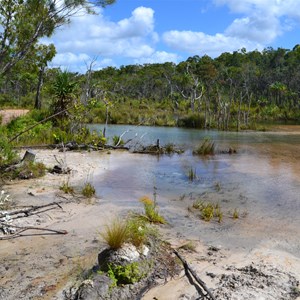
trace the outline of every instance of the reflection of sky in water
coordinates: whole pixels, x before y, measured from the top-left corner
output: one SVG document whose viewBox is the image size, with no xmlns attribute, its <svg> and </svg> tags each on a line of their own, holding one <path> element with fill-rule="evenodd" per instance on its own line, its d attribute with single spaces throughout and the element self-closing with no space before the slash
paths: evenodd
<svg viewBox="0 0 300 300">
<path fill-rule="evenodd" d="M 299 235 L 300 221 L 300 134 L 290 134 L 259 132 L 226 132 L 194 130 L 175 128 L 121 126 L 109 126 L 107 132 L 108 136 L 120 135 L 129 128 L 133 129 L 124 136 L 124 141 L 137 135 L 145 145 L 154 144 L 159 137 L 161 145 L 171 143 L 188 150 L 181 154 L 154 156 L 143 154 L 133 154 L 126 151 L 107 154 L 101 154 L 102 167 L 106 169 L 103 175 L 99 176 L 95 172 L 94 182 L 98 195 L 104 202 L 108 201 L 116 204 L 142 208 L 137 199 L 145 195 L 152 197 L 155 190 L 159 205 L 167 219 L 176 229 L 178 233 L 191 238 L 199 238 L 213 243 L 216 239 L 225 245 L 235 244 L 244 247 L 252 247 L 252 243 L 259 243 L 262 239 L 277 236 L 284 240 L 291 239 L 291 243 L 294 253 L 299 253 L 300 249 L 299 241 L 295 242 L 292 238 Z M 231 222 L 227 219 L 221 226 L 217 223 L 199 223 L 199 219 L 186 218 L 187 208 L 194 200 L 200 198 L 212 202 L 220 204 L 225 213 L 237 207 L 241 212 L 246 211 L 250 216 L 240 222 Z M 192 155 L 192 151 L 202 139 L 209 136 L 216 144 L 218 150 L 225 150 L 232 146 L 237 149 L 239 153 L 233 155 L 225 154 L 219 154 L 205 158 Z M 188 174 L 191 169 L 196 172 L 196 178 L 192 183 L 189 179 Z M 216 190 L 216 183 L 221 188 Z"/>
<path fill-rule="evenodd" d="M 148 140 L 154 143 L 158 137 L 162 144 L 171 142 L 177 145 L 185 145 L 191 148 L 195 147 L 204 137 L 210 136 L 221 150 L 232 146 L 237 147 L 239 153 L 234 155 L 220 154 L 206 158 L 194 156 L 188 151 L 181 155 L 174 154 L 170 156 L 164 155 L 159 157 L 150 155 L 113 152 L 109 155 L 105 155 L 107 170 L 104 175 L 94 177 L 97 194 L 106 201 L 110 201 L 120 205 L 139 206 L 138 199 L 144 195 L 152 196 L 155 188 L 160 207 L 169 211 L 169 220 L 177 223 L 178 226 L 187 222 L 181 214 L 172 210 L 184 206 L 180 200 L 172 201 L 185 194 L 187 199 L 192 194 L 194 199 L 207 193 L 207 200 L 218 202 L 229 209 L 239 208 L 242 212 L 245 208 L 251 216 L 251 221 L 263 220 L 269 226 L 276 221 L 275 226 L 282 228 L 286 226 L 300 227 L 300 169 L 299 158 L 300 135 L 294 135 L 255 132 L 246 133 L 207 131 L 154 127 L 137 127 L 130 133 L 133 134 L 137 129 L 139 135 L 146 131 Z M 108 134 L 119 135 L 126 130 L 127 126 L 113 126 L 108 129 Z M 193 182 L 189 181 L 188 174 L 191 169 L 195 170 L 197 178 Z M 217 192 L 215 188 L 217 182 L 221 187 L 221 191 Z M 226 225 L 223 226 L 217 230 L 226 230 Z M 192 222 L 185 226 L 193 227 Z"/>
</svg>

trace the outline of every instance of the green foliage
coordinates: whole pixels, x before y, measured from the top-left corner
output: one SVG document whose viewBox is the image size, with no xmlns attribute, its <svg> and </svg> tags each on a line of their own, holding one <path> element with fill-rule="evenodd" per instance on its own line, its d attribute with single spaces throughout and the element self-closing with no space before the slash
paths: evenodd
<svg viewBox="0 0 300 300">
<path fill-rule="evenodd" d="M 5 175 L 7 178 L 16 179 L 27 179 L 38 178 L 44 176 L 46 171 L 46 167 L 43 163 L 39 162 L 25 162 L 20 164 L 21 165 L 11 171 L 6 173 Z"/>
<path fill-rule="evenodd" d="M 204 221 L 210 221 L 214 216 L 214 206 L 212 204 L 208 203 L 204 205 L 203 206 L 201 209 L 201 215 Z"/>
<path fill-rule="evenodd" d="M 101 233 L 101 236 L 106 243 L 107 243 L 110 248 L 115 250 L 121 248 L 123 244 L 127 241 L 129 236 L 127 223 L 118 219 L 114 219 L 110 225 L 106 225 L 104 232 Z"/>
<path fill-rule="evenodd" d="M 166 222 L 166 221 L 163 216 L 162 217 L 158 211 L 158 208 L 156 204 L 153 200 L 146 196 L 145 196 L 141 198 L 140 197 L 140 202 L 143 203 L 144 207 L 144 216 L 148 222 L 152 223 L 165 224 Z"/>
<path fill-rule="evenodd" d="M 196 128 L 204 128 L 204 120 L 203 116 L 198 114 L 192 113 L 189 114 L 184 116 L 178 119 L 178 125 L 179 127 Z"/>
<path fill-rule="evenodd" d="M 90 198 L 94 196 L 96 192 L 96 191 L 94 187 L 90 182 L 86 182 L 82 190 L 82 195 L 88 198 Z"/>
<path fill-rule="evenodd" d="M 156 234 L 153 229 L 149 227 L 148 223 L 144 219 L 137 217 L 139 216 L 132 215 L 127 219 L 128 237 L 128 242 L 132 243 L 134 246 L 139 247 L 146 243 L 148 241 L 149 237 L 154 235 Z"/>
<path fill-rule="evenodd" d="M 58 188 L 66 194 L 74 194 L 74 189 L 71 185 L 70 187 L 69 181 L 65 181 L 67 182 L 63 182 L 63 184 Z"/>
<path fill-rule="evenodd" d="M 193 204 L 193 208 L 199 210 L 201 214 L 202 219 L 207 222 L 213 219 L 213 218 L 217 218 L 218 222 L 221 223 L 223 219 L 223 212 L 222 212 L 219 204 L 206 203 L 200 199 L 197 199 Z"/>
<path fill-rule="evenodd" d="M 61 71 L 56 75 L 55 83 L 54 81 L 53 88 L 53 93 L 55 97 L 55 98 L 52 105 L 53 107 L 53 113 L 64 112 L 57 116 L 57 119 L 61 119 L 66 117 L 67 113 L 62 111 L 64 111 L 68 108 L 69 108 L 73 101 L 76 97 L 76 90 L 78 86 L 78 83 L 72 78 L 72 74 L 70 73 L 67 70 Z"/>
<path fill-rule="evenodd" d="M 116 146 L 120 146 L 124 145 L 124 141 L 121 137 L 120 139 L 120 136 L 115 135 L 115 137 L 114 135 L 112 139 L 113 141 L 113 145 Z"/>
<path fill-rule="evenodd" d="M 167 144 L 166 144 L 164 148 L 166 153 L 169 154 L 174 153 L 175 149 L 175 145 L 173 143 L 169 143 Z"/>
<path fill-rule="evenodd" d="M 123 266 L 110 264 L 108 267 L 108 275 L 111 279 L 113 282 L 112 287 L 123 284 L 132 284 L 137 282 L 141 280 L 146 274 L 143 270 L 143 266 L 138 262 L 134 262 Z"/>
<path fill-rule="evenodd" d="M 8 165 L 12 163 L 16 160 L 17 156 L 16 152 L 14 151 L 11 142 L 10 144 L 6 135 L 6 133 L 0 126 L 0 167 L 4 165 Z"/>
<path fill-rule="evenodd" d="M 213 155 L 215 152 L 215 146 L 214 142 L 211 141 L 209 137 L 205 138 L 203 142 L 199 145 L 197 149 L 193 151 L 193 154 L 200 155 Z"/>
</svg>

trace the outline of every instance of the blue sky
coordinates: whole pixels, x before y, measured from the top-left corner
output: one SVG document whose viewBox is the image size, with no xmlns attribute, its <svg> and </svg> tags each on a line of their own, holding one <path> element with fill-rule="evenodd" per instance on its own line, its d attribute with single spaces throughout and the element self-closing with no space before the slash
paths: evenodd
<svg viewBox="0 0 300 300">
<path fill-rule="evenodd" d="M 177 63 L 195 55 L 216 57 L 222 53 L 235 51 L 245 47 L 247 51 L 262 50 L 267 47 L 292 49 L 299 42 L 300 34 L 300 0 L 117 0 L 115 4 L 99 10 L 97 15 L 81 15 L 73 18 L 70 24 L 59 29 L 48 42 L 53 42 L 57 50 L 57 54 L 50 66 L 66 68 L 72 71 L 84 72 L 91 61 L 96 59 L 93 69 L 100 69 L 107 66 L 120 67 L 121 65 L 172 62 Z"/>
</svg>

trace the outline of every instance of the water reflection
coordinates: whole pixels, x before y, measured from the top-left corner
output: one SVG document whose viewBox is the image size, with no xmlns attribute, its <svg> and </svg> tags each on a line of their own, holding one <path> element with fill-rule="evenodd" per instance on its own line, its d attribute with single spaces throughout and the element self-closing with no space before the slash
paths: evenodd
<svg viewBox="0 0 300 300">
<path fill-rule="evenodd" d="M 290 133 L 282 133 L 246 132 L 242 133 L 192 130 L 173 128 L 139 127 L 129 132 L 133 136 L 141 136 L 147 131 L 142 140 L 147 144 L 155 142 L 158 137 L 162 144 L 173 143 L 187 149 L 193 149 L 205 136 L 210 136 L 219 148 L 236 147 L 239 153 L 234 155 L 220 154 L 205 158 L 194 156 L 190 150 L 181 155 L 161 156 L 154 156 L 124 152 L 105 155 L 107 161 L 108 169 L 104 176 L 94 177 L 97 190 L 97 194 L 107 201 L 111 201 L 119 205 L 138 206 L 138 199 L 145 194 L 151 196 L 156 188 L 159 204 L 164 210 L 171 224 L 177 228 L 178 232 L 184 232 L 192 236 L 199 236 L 199 220 L 186 219 L 186 208 L 196 199 L 201 197 L 208 201 L 219 203 L 227 211 L 237 208 L 241 211 L 247 211 L 248 217 L 240 223 L 238 228 L 229 220 L 222 225 L 212 224 L 201 227 L 201 238 L 210 240 L 212 232 L 223 232 L 230 229 L 235 228 L 236 241 L 241 242 L 241 231 L 248 232 L 255 228 L 255 235 L 256 239 L 282 235 L 287 229 L 291 234 L 290 239 L 297 238 L 297 231 L 299 240 L 300 216 L 299 212 L 300 204 L 300 155 L 299 151 L 300 141 L 300 134 Z M 107 131 L 111 136 L 120 134 L 126 130 L 127 126 L 110 126 Z M 191 167 L 196 173 L 196 179 L 192 181 L 187 177 Z M 224 242 L 233 241 L 235 237 L 223 235 Z M 245 239 L 243 243 L 246 244 L 254 241 Z M 294 243 L 296 248 L 300 248 L 299 243 Z M 221 189 L 216 190 L 216 182 Z M 111 161 L 114 168 L 109 168 Z"/>
</svg>

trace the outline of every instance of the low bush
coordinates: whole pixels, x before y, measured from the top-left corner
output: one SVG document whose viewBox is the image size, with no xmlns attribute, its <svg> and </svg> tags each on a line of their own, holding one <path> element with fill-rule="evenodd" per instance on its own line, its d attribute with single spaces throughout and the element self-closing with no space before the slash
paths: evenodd
<svg viewBox="0 0 300 300">
<path fill-rule="evenodd" d="M 134 262 L 124 266 L 120 265 L 114 265 L 112 264 L 108 266 L 108 275 L 111 279 L 113 283 L 112 287 L 123 284 L 132 284 L 137 282 L 141 280 L 146 274 L 147 273 L 143 272 L 142 267 L 139 262 Z"/>
</svg>

